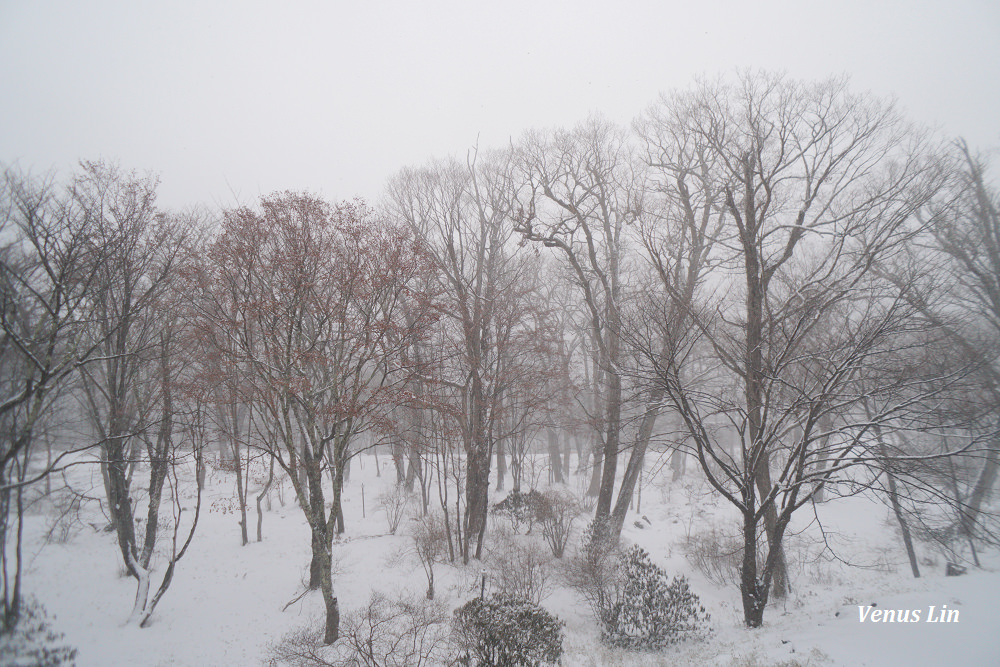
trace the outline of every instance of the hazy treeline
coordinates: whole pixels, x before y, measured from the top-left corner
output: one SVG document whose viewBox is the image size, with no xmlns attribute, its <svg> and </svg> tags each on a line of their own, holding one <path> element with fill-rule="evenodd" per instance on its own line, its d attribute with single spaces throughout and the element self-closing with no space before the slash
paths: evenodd
<svg viewBox="0 0 1000 667">
<path fill-rule="evenodd" d="M 310 587 L 323 591 L 327 643 L 338 638 L 340 611 L 331 571 L 332 539 L 345 527 L 342 499 L 352 457 L 377 445 L 394 460 L 397 483 L 443 513 L 450 559 L 481 558 L 487 533 L 490 482 L 526 489 L 587 474 L 597 533 L 616 541 L 649 457 L 670 454 L 672 475 L 696 464 L 712 488 L 739 512 L 743 549 L 740 585 L 746 625 L 759 627 L 769 597 L 789 590 L 781 542 L 796 510 L 839 495 L 874 492 L 894 510 L 917 577 L 911 532 L 939 540 L 959 558 L 976 559 L 976 544 L 996 542 L 986 503 L 997 474 L 997 348 L 1000 330 L 1000 221 L 997 196 L 983 159 L 967 146 L 911 125 L 886 101 L 852 93 L 844 79 L 805 83 L 765 73 L 751 73 L 663 95 L 626 128 L 595 117 L 571 129 L 531 132 L 505 149 L 483 150 L 402 170 L 390 178 L 380 202 L 328 201 L 307 192 L 279 192 L 228 210 L 163 211 L 156 206 L 156 178 L 88 161 L 67 181 L 6 170 L 0 192 L 0 514 L 5 628 L 14 627 L 21 599 L 21 532 L 25 497 L 67 466 L 89 461 L 101 468 L 106 513 L 125 569 L 138 583 L 133 621 L 145 625 L 195 534 L 207 457 L 231 462 L 236 474 L 242 543 L 249 543 L 249 460 L 289 479 L 311 531 Z M 150 596 L 157 530 L 166 525 L 175 532 L 164 575 Z M 52 447 L 53 435 L 74 414 L 86 428 Z M 178 498 L 185 479 L 196 487 L 197 505 L 185 514 Z M 544 472 L 534 467 L 533 447 L 549 461 Z"/>
</svg>

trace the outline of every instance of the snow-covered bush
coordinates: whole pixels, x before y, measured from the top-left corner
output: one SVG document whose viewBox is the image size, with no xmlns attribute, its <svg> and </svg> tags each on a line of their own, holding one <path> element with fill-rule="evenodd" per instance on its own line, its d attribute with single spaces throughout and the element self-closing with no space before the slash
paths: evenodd
<svg viewBox="0 0 1000 667">
<path fill-rule="evenodd" d="M 543 535 L 553 554 L 557 558 L 562 558 L 571 533 L 573 523 L 583 510 L 575 496 L 568 492 L 555 490 L 549 490 L 544 495 L 547 505 L 546 510 L 540 518 L 542 525 Z"/>
<path fill-rule="evenodd" d="M 665 570 L 652 562 L 648 553 L 640 547 L 632 546 L 617 559 L 617 576 L 613 580 L 614 586 L 607 596 L 599 617 L 602 627 L 602 641 L 612 646 L 634 649 L 660 648 L 691 636 L 696 636 L 706 631 L 709 618 L 697 595 L 690 591 L 686 578 L 681 575 L 670 580 Z"/>
<path fill-rule="evenodd" d="M 508 518 L 515 533 L 519 532 L 521 525 L 527 524 L 529 534 L 535 522 L 540 521 L 548 512 L 550 508 L 548 499 L 538 491 L 533 489 L 525 493 L 513 490 L 506 498 L 493 506 L 492 513 Z"/>
<path fill-rule="evenodd" d="M 51 629 L 44 607 L 32 600 L 26 600 L 23 604 L 18 621 L 10 631 L 0 631 L 0 665 L 15 667 L 55 667 L 74 664 L 77 649 L 62 644 L 63 635 Z"/>
<path fill-rule="evenodd" d="M 557 662 L 562 654 L 562 628 L 564 623 L 543 608 L 526 600 L 513 597 L 500 593 L 485 599 L 477 598 L 470 601 L 455 611 L 454 625 L 456 641 L 460 649 L 480 667 L 508 667 L 536 665 Z"/>
<path fill-rule="evenodd" d="M 610 646 L 632 649 L 661 647 L 691 636 L 697 636 L 707 630 L 708 617 L 697 596 L 690 592 L 687 581 L 683 576 L 669 579 L 665 571 L 653 562 L 646 551 L 636 545 L 622 552 L 599 519 L 595 519 L 585 530 L 579 551 L 565 564 L 564 571 L 567 584 L 583 595 L 590 605 L 602 628 L 602 641 Z"/>
<path fill-rule="evenodd" d="M 490 579 L 499 591 L 510 596 L 527 600 L 538 605 L 551 593 L 550 568 L 551 557 L 545 548 L 528 537 L 519 537 L 504 531 L 497 531 L 488 549 L 486 562 L 490 570 Z"/>
<path fill-rule="evenodd" d="M 451 632 L 446 605 L 439 602 L 415 600 L 403 597 L 391 599 L 378 592 L 372 594 L 368 606 L 346 616 L 342 622 L 340 639 L 333 645 L 323 645 L 323 624 L 317 621 L 287 634 L 276 644 L 269 647 L 269 665 L 295 667 L 418 667 L 450 663 Z"/>
</svg>

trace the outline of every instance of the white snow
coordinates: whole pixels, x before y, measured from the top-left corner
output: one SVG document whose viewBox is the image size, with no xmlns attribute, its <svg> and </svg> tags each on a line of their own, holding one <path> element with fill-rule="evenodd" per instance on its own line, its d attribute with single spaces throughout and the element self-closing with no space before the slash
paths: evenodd
<svg viewBox="0 0 1000 667">
<path fill-rule="evenodd" d="M 641 545 L 671 574 L 685 574 L 711 614 L 712 635 L 706 640 L 681 644 L 656 654 L 613 651 L 599 645 L 597 624 L 578 595 L 559 586 L 543 604 L 566 622 L 564 665 L 945 665 L 1000 665 L 1000 557 L 987 550 L 982 568 L 960 577 L 944 577 L 945 561 L 929 545 L 920 545 L 923 578 L 913 579 L 898 535 L 883 505 L 865 498 L 835 499 L 817 510 L 832 550 L 827 549 L 811 513 L 805 509 L 788 542 L 794 590 L 787 600 L 770 603 L 761 630 L 743 628 L 739 590 L 710 583 L 684 558 L 684 535 L 714 526 L 735 532 L 735 515 L 723 502 L 711 498 L 692 472 L 682 485 L 658 479 L 642 489 L 642 512 L 629 514 L 623 538 Z M 135 581 L 125 576 L 114 534 L 94 530 L 105 522 L 96 502 L 85 505 L 83 520 L 65 543 L 43 544 L 53 516 L 49 500 L 36 503 L 27 521 L 25 590 L 46 605 L 54 629 L 65 634 L 65 642 L 78 648 L 78 665 L 266 665 L 267 646 L 295 627 L 321 622 L 323 609 L 318 591 L 281 610 L 303 590 L 309 561 L 309 531 L 287 485 L 282 507 L 274 494 L 272 509 L 264 514 L 263 542 L 240 546 L 238 515 L 211 510 L 212 502 L 236 494 L 233 478 L 221 473 L 210 474 L 200 524 L 188 555 L 179 562 L 172 586 L 156 609 L 148 629 L 126 624 L 135 596 Z M 367 603 L 371 590 L 422 595 L 427 585 L 417 561 L 401 553 L 410 545 L 405 524 L 396 535 L 388 535 L 384 515 L 373 506 L 379 491 L 396 480 L 388 458 L 382 455 L 383 475 L 376 478 L 374 458 L 365 455 L 353 464 L 353 475 L 345 490 L 346 535 L 335 544 L 335 590 L 344 613 Z M 861 623 L 857 606 L 873 604 L 879 609 L 922 609 L 946 605 L 961 612 L 957 623 Z M 446 565 L 436 568 L 436 590 L 455 607 L 478 593 L 479 563 Z M 165 562 L 155 560 L 151 584 L 158 587 Z M 359 485 L 364 484 L 368 504 L 363 518 Z M 641 530 L 632 524 L 643 514 L 652 522 Z M 82 485 L 92 473 L 81 467 L 75 474 Z M 251 506 L 248 517 L 253 538 L 256 516 Z M 831 553 L 853 564 L 831 560 Z"/>
</svg>

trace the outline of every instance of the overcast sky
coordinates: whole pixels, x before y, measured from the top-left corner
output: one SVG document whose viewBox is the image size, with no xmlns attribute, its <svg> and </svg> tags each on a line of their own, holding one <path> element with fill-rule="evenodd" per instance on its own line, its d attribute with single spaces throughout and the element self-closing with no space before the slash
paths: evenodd
<svg viewBox="0 0 1000 667">
<path fill-rule="evenodd" d="M 107 2 L 0 0 L 0 162 L 38 171 L 56 169 L 67 174 L 79 159 L 113 158 L 127 168 L 156 171 L 161 176 L 160 203 L 173 208 L 198 203 L 227 206 L 278 189 L 308 189 L 333 199 L 378 196 L 387 177 L 402 167 L 453 154 L 462 156 L 478 140 L 483 147 L 503 146 L 530 127 L 570 127 L 594 111 L 626 124 L 661 92 L 690 85 L 697 74 L 725 74 L 744 67 L 784 70 L 794 77 L 812 79 L 848 73 L 855 89 L 895 96 L 911 120 L 936 125 L 949 136 L 963 135 L 977 148 L 1000 147 L 1000 4 L 997 0 L 813 1 L 506 2 Z"/>
</svg>

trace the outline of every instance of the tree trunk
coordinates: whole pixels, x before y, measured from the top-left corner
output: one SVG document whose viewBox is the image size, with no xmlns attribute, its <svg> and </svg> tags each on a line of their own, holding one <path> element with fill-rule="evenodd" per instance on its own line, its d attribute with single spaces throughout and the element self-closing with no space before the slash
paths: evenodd
<svg viewBox="0 0 1000 667">
<path fill-rule="evenodd" d="M 346 529 L 343 510 L 342 497 L 343 482 L 342 475 L 338 471 L 338 477 L 341 477 L 334 486 L 332 508 L 336 518 L 336 533 L 339 535 L 344 533 Z"/>
<path fill-rule="evenodd" d="M 590 469 L 591 477 L 586 496 L 595 497 L 599 495 L 601 480 L 601 473 L 604 447 L 599 436 L 595 434 L 595 440 L 592 447 L 590 459 L 591 471 Z"/>
<path fill-rule="evenodd" d="M 663 389 L 657 389 L 652 392 L 628 461 L 615 507 L 611 517 L 611 528 L 613 537 L 617 540 L 620 535 L 643 464 L 644 458 L 659 411 L 659 405 L 663 398 L 664 393 Z"/>
<path fill-rule="evenodd" d="M 497 443 L 496 454 L 497 478 L 496 491 L 504 491 L 504 480 L 507 470 L 505 451 L 505 438 L 500 438 Z"/>
<path fill-rule="evenodd" d="M 412 442 L 409 446 L 408 459 L 408 464 L 405 482 L 405 489 L 408 493 L 413 491 L 415 481 L 422 478 L 422 462 L 419 447 Z"/>
<path fill-rule="evenodd" d="M 239 523 L 241 531 L 241 546 L 245 546 L 249 543 L 247 522 L 246 501 L 246 492 L 242 467 L 242 458 L 240 450 L 237 445 L 235 462 L 237 489 L 237 500 L 239 507 L 240 518 Z"/>
<path fill-rule="evenodd" d="M 108 480 L 110 493 L 109 500 L 109 512 L 116 530 L 120 550 L 124 564 L 129 574 L 139 580 L 140 573 L 133 566 L 135 555 L 134 550 L 136 542 L 134 528 L 134 518 L 129 490 L 126 478 L 126 466 L 122 438 L 117 438 L 108 443 Z"/>
<path fill-rule="evenodd" d="M 920 578 L 920 573 L 918 563 L 910 533 L 909 528 L 898 499 L 895 477 L 890 471 L 886 471 L 888 479 L 888 489 L 890 501 L 893 511 L 901 530 L 904 544 L 914 578 Z"/>
<path fill-rule="evenodd" d="M 769 462 L 769 442 L 765 441 L 763 426 L 764 401 L 763 396 L 764 368 L 764 306 L 766 287 L 758 246 L 759 225 L 752 185 L 754 181 L 754 157 L 748 153 L 743 162 L 743 181 L 744 189 L 743 214 L 741 218 L 731 194 L 727 198 L 727 203 L 736 218 L 743 254 L 747 292 L 744 358 L 744 392 L 746 404 L 749 461 L 744 459 L 744 466 L 752 467 L 751 472 L 762 502 L 767 502 L 764 515 L 766 532 L 769 543 L 778 549 L 774 585 L 776 597 L 785 597 L 787 590 L 787 579 L 780 539 L 775 541 L 776 512 L 773 502 L 765 500 L 771 489 Z"/>
<path fill-rule="evenodd" d="M 603 455 L 603 466 L 596 510 L 596 517 L 610 518 L 616 475 L 618 452 L 620 447 L 621 400 L 621 380 L 616 372 L 609 372 L 609 394 L 607 406 L 607 427 Z"/>
<path fill-rule="evenodd" d="M 332 580 L 332 557 L 328 546 L 326 546 L 321 557 L 320 571 L 321 581 L 320 586 L 326 611 L 324 635 L 324 644 L 333 644 L 339 637 L 339 630 L 340 616 L 338 598 L 334 596 Z"/>
<path fill-rule="evenodd" d="M 552 427 L 548 427 L 547 432 L 548 451 L 550 468 L 551 482 L 559 484 L 564 483 L 563 474 L 563 467 L 560 454 L 560 448 L 559 433 Z"/>
<path fill-rule="evenodd" d="M 901 530 L 904 544 L 914 578 L 920 578 L 920 572 L 909 528 L 899 501 L 895 477 L 886 464 L 885 471 L 887 478 L 887 489 L 892 509 Z M 879 445 L 879 454 L 887 465 L 890 457 L 886 446 L 882 438 L 881 427 L 875 423 L 874 429 Z M 866 403 L 866 411 L 871 419 L 870 412 Z"/>
<path fill-rule="evenodd" d="M 563 479 L 568 482 L 571 471 L 571 451 L 572 447 L 571 442 L 571 437 L 569 429 L 564 426 L 562 430 L 563 450 Z"/>
<path fill-rule="evenodd" d="M 463 562 L 467 564 L 470 557 L 470 544 L 471 540 L 478 537 L 485 528 L 488 509 L 489 465 L 489 457 L 469 455 L 468 460 L 468 471 L 466 495 L 467 496 L 465 512 L 466 518 L 464 530 L 465 538 L 463 545 Z M 477 544 L 477 549 L 474 555 L 477 559 L 481 557 L 481 551 Z M 482 465 L 485 457 L 485 467 Z"/>
<path fill-rule="evenodd" d="M 465 443 L 467 460 L 466 501 L 463 552 L 463 562 L 467 564 L 470 557 L 470 541 L 485 530 L 488 508 L 489 476 L 491 460 L 491 450 L 487 441 L 485 412 L 486 408 L 483 381 L 477 370 L 472 375 L 469 399 L 470 406 L 468 430 Z M 477 559 L 481 557 L 481 539 L 474 554 Z M 473 368 L 479 369 L 478 359 L 472 364 Z M 473 345 L 473 353 L 478 351 Z"/>
<path fill-rule="evenodd" d="M 744 613 L 744 621 L 747 627 L 752 628 L 761 627 L 768 594 L 767 586 L 760 583 L 758 579 L 756 520 L 752 511 L 744 513 L 743 535 L 744 539 L 740 587 Z"/>
<path fill-rule="evenodd" d="M 257 520 L 257 531 L 256 529 L 257 542 L 262 542 L 262 524 L 263 514 L 261 504 L 263 500 L 267 495 L 273 482 L 274 474 L 274 458 L 271 456 L 269 471 L 269 476 L 263 488 L 256 498 Z"/>
<path fill-rule="evenodd" d="M 308 486 L 306 499 L 308 511 L 308 518 L 311 530 L 311 555 L 309 589 L 314 590 L 322 587 L 324 563 L 328 563 L 329 556 L 327 544 L 330 540 L 327 534 L 327 526 L 325 514 L 325 501 L 322 488 L 322 478 L 318 459 L 311 457 L 302 459 L 301 464 L 307 476 Z"/>
<path fill-rule="evenodd" d="M 396 481 L 397 485 L 401 485 L 405 483 L 406 477 L 404 458 L 405 453 L 403 442 L 397 439 L 392 444 L 392 458 L 396 472 Z"/>
</svg>

